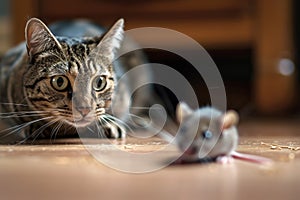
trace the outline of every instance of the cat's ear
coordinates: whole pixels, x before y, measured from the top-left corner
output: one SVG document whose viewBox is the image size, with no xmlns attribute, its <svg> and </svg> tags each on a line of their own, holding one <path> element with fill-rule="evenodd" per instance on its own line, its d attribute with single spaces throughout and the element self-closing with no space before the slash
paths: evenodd
<svg viewBox="0 0 300 200">
<path fill-rule="evenodd" d="M 61 45 L 60 44 L 55 37 L 47 27 L 42 21 L 36 18 L 31 18 L 27 23 L 26 25 L 25 32 L 26 43 L 28 55 L 31 57 L 37 54 L 50 49 L 53 48 L 61 49 Z"/>
<path fill-rule="evenodd" d="M 108 63 L 106 64 L 110 65 L 113 61 L 115 54 L 116 50 L 119 48 L 120 48 L 123 37 L 124 30 L 123 29 L 124 25 L 124 21 L 123 19 L 119 19 L 109 30 L 103 37 L 102 39 L 97 46 L 93 51 L 96 55 L 106 58 Z"/>
<path fill-rule="evenodd" d="M 179 102 L 178 106 L 177 104 L 176 113 L 176 117 L 178 122 L 181 123 L 182 123 L 185 118 L 189 116 L 193 113 L 193 111 L 187 104 L 183 102 Z"/>
<path fill-rule="evenodd" d="M 233 126 L 237 125 L 239 120 L 239 117 L 237 112 L 233 110 L 230 110 L 226 112 L 222 117 L 223 124 L 222 126 L 222 130 L 224 130 L 232 127 Z"/>
</svg>

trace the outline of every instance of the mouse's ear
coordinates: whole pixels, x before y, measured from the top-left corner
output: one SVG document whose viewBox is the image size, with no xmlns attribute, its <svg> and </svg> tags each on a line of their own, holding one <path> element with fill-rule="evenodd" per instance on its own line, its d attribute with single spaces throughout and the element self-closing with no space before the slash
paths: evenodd
<svg viewBox="0 0 300 200">
<path fill-rule="evenodd" d="M 193 113 L 193 111 L 187 104 L 183 102 L 179 102 L 178 106 L 177 104 L 176 113 L 176 117 L 178 122 L 182 123 L 182 122 L 185 118 Z"/>
<path fill-rule="evenodd" d="M 237 125 L 238 121 L 239 121 L 239 117 L 237 112 L 233 110 L 230 110 L 226 112 L 222 117 L 223 124 L 222 126 L 222 130 L 227 129 L 233 126 Z"/>
</svg>

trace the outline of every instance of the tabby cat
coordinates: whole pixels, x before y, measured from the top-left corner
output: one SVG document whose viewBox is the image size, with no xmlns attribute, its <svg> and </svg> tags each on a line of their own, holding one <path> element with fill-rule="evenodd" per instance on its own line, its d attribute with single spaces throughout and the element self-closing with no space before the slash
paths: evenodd
<svg viewBox="0 0 300 200">
<path fill-rule="evenodd" d="M 120 48 L 127 48 L 122 45 L 124 20 L 120 19 L 105 33 L 103 29 L 89 22 L 81 21 L 58 23 L 49 28 L 40 20 L 36 18 L 32 18 L 27 22 L 25 30 L 25 42 L 9 51 L 2 59 L 0 67 L 1 73 L 1 84 L 0 143 L 9 143 L 22 142 L 30 139 L 63 137 L 76 135 L 78 129 L 96 125 L 98 131 L 92 131 L 91 134 L 113 138 L 121 138 L 126 136 L 126 120 L 129 114 L 128 109 L 132 103 L 140 101 L 138 105 L 142 105 L 141 101 L 147 98 L 146 93 L 134 100 L 127 100 L 132 97 L 128 89 L 136 80 L 130 80 L 117 85 L 117 81 L 133 64 L 137 65 L 144 62 L 144 56 L 140 53 L 136 53 L 114 62 L 116 51 Z M 114 106 L 114 112 L 111 111 Z"/>
</svg>

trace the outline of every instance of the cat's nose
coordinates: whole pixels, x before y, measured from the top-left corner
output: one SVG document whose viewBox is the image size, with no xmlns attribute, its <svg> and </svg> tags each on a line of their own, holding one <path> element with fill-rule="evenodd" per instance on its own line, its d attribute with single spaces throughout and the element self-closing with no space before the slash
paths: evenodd
<svg viewBox="0 0 300 200">
<path fill-rule="evenodd" d="M 80 114 L 84 117 L 90 113 L 91 112 L 91 108 L 87 107 L 78 107 L 77 109 Z"/>
</svg>

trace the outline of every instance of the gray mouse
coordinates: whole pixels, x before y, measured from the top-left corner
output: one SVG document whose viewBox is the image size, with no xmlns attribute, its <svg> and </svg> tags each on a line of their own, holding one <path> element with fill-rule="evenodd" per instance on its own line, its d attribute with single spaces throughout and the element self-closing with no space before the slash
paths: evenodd
<svg viewBox="0 0 300 200">
<path fill-rule="evenodd" d="M 183 153 L 178 162 L 184 163 L 189 162 L 197 162 L 197 161 L 209 158 L 223 163 L 228 162 L 235 158 L 262 164 L 272 162 L 270 159 L 258 156 L 235 152 L 238 144 L 238 131 L 236 127 L 238 123 L 239 119 L 237 112 L 230 110 L 224 113 L 212 107 L 205 107 L 193 110 L 184 102 L 180 102 L 177 106 L 176 113 L 176 118 L 180 124 L 178 132 L 176 137 L 175 142 L 178 147 Z"/>
</svg>

